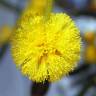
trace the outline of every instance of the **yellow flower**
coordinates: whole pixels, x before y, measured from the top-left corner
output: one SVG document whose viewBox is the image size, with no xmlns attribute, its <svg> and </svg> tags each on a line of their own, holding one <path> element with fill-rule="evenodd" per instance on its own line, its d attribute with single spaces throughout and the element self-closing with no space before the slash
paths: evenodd
<svg viewBox="0 0 96 96">
<path fill-rule="evenodd" d="M 3 26 L 0 30 L 0 47 L 7 42 L 10 36 L 11 32 L 10 28 L 7 26 Z"/>
<path fill-rule="evenodd" d="M 77 63 L 80 58 L 80 49 L 81 43 L 80 34 L 78 29 L 71 18 L 67 15 L 62 13 L 51 13 L 49 19 L 45 21 L 45 19 L 44 21 L 45 16 L 35 16 L 33 19 L 31 14 L 30 15 L 29 17 L 28 15 L 22 16 L 25 18 L 21 18 L 21 21 L 18 25 L 15 32 L 13 33 L 11 42 L 12 48 L 11 47 L 12 55 L 17 66 L 21 71 L 24 75 L 29 77 L 29 79 L 38 82 L 44 82 L 45 80 L 49 80 L 47 81 L 52 82 L 60 79 L 61 77 L 66 75 L 76 67 Z M 30 9 L 29 13 L 31 13 Z"/>
</svg>

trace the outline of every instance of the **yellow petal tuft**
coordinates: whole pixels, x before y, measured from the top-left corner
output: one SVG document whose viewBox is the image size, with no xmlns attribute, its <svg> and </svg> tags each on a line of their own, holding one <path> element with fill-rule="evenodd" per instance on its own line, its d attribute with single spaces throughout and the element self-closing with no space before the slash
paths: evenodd
<svg viewBox="0 0 96 96">
<path fill-rule="evenodd" d="M 62 13 L 52 13 L 47 21 L 44 21 L 44 16 L 35 16 L 34 18 L 25 16 L 25 17 L 21 19 L 21 22 L 19 22 L 18 26 L 15 32 L 13 33 L 11 42 L 12 48 L 11 47 L 12 55 L 17 66 L 18 67 L 19 67 L 21 71 L 24 75 L 29 77 L 29 79 L 38 82 L 44 82 L 45 80 L 49 80 L 47 81 L 52 82 L 60 79 L 61 77 L 66 75 L 75 68 L 77 63 L 80 58 L 80 53 L 81 41 L 80 34 L 78 29 L 71 18 L 67 15 Z"/>
</svg>

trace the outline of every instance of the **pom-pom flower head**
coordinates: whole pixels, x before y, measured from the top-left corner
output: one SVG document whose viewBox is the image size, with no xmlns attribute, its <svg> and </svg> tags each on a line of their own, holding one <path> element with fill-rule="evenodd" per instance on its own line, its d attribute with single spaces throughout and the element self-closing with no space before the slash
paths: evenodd
<svg viewBox="0 0 96 96">
<path fill-rule="evenodd" d="M 45 20 L 45 16 L 36 16 L 33 18 L 30 14 L 30 18 L 29 16 L 25 14 L 24 18 L 21 18 L 21 22 L 19 22 L 18 26 L 12 36 L 12 43 L 11 41 L 12 49 L 12 55 L 17 66 L 18 67 L 19 67 L 21 71 L 24 75 L 29 77 L 29 79 L 38 82 L 44 82 L 45 80 L 49 80 L 47 81 L 52 82 L 60 79 L 61 77 L 66 75 L 76 67 L 76 64 L 80 57 L 80 43 L 81 41 L 79 31 L 72 20 L 68 15 L 61 13 L 51 13 L 49 17 L 49 19 Z M 31 9 L 30 11 L 28 13 L 31 13 Z"/>
</svg>

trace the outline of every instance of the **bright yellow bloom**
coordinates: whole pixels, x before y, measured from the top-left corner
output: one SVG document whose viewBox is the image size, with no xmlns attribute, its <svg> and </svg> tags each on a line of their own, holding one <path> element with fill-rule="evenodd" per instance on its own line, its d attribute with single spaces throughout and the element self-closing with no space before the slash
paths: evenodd
<svg viewBox="0 0 96 96">
<path fill-rule="evenodd" d="M 12 36 L 12 40 L 11 44 L 12 46 L 11 51 L 12 49 L 12 55 L 17 66 L 21 71 L 24 75 L 29 77 L 29 79 L 38 82 L 43 82 L 46 80 L 50 81 L 50 82 L 58 80 L 63 76 L 67 75 L 69 72 L 73 70 L 76 66 L 77 61 L 80 59 L 80 47 L 81 41 L 79 31 L 72 20 L 68 15 L 61 13 L 56 13 L 58 14 L 51 13 L 51 6 L 48 5 L 51 5 L 53 0 L 43 0 L 44 1 L 43 3 L 41 2 L 42 0 L 40 0 L 37 2 L 34 0 L 33 0 L 33 4 L 32 6 L 28 6 L 19 22 L 15 32 L 14 32 Z M 47 19 L 45 18 L 48 17 Z"/>
<path fill-rule="evenodd" d="M 29 79 L 38 82 L 44 82 L 45 80 L 49 80 L 47 81 L 52 82 L 60 79 L 61 77 L 66 75 L 76 67 L 77 62 L 80 58 L 80 49 L 81 43 L 80 34 L 78 29 L 75 25 L 71 18 L 67 15 L 62 13 L 53 13 L 50 15 L 50 19 L 44 21 L 45 16 L 35 16 L 34 19 L 30 13 L 29 17 L 28 14 L 22 17 L 24 17 L 25 18 L 21 18 L 21 22 L 19 22 L 18 26 L 12 36 L 12 41 L 11 43 L 12 47 L 11 52 L 12 50 L 12 55 L 16 64 L 20 69 L 24 75 L 29 77 Z M 31 11 L 28 12 L 31 13 Z"/>
</svg>

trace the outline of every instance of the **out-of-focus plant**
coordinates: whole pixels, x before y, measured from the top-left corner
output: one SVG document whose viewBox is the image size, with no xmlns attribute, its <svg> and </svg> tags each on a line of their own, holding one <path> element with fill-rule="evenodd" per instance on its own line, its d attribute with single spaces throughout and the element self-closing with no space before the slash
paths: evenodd
<svg viewBox="0 0 96 96">
<path fill-rule="evenodd" d="M 86 62 L 92 63 L 96 63 L 96 49 L 94 45 L 90 45 L 88 46 L 87 46 L 85 50 L 86 50 L 85 53 L 85 58 Z"/>
<path fill-rule="evenodd" d="M 95 32 L 86 32 L 84 35 L 84 39 L 86 43 L 85 45 L 85 49 L 84 56 L 86 62 L 92 63 L 96 63 L 96 46 L 95 45 L 96 41 L 94 40 L 96 40 L 96 36 Z"/>
<path fill-rule="evenodd" d="M 84 37 L 83 35 L 84 41 L 88 44 L 94 44 L 96 36 L 94 35 L 96 35 L 95 32 L 85 32 Z"/>
<path fill-rule="evenodd" d="M 82 87 L 80 91 L 77 96 L 85 96 L 86 93 L 90 91 L 88 90 L 92 90 L 90 89 L 93 88 L 95 89 L 96 85 L 96 35 L 95 31 L 93 32 L 85 32 L 85 34 L 83 36 L 84 44 L 85 44 L 84 48 L 83 57 L 84 60 L 82 65 L 71 74 L 73 75 L 77 75 L 77 80 L 75 82 L 76 85 L 80 85 L 78 84 L 82 85 Z M 93 94 L 96 94 L 96 92 L 93 92 Z M 91 95 L 94 96 L 96 95 Z"/>
<path fill-rule="evenodd" d="M 3 58 L 4 54 L 5 53 L 8 46 L 8 42 L 10 41 L 11 32 L 11 28 L 8 26 L 6 25 L 0 28 L 0 62 L 2 58 Z"/>
<path fill-rule="evenodd" d="M 31 0 L 29 3 L 27 10 L 28 9 L 30 8 L 31 12 L 32 15 L 33 13 L 33 16 L 40 15 L 48 15 L 48 12 L 49 14 L 52 8 L 53 0 L 37 0 L 39 1 L 35 0 Z"/>
<path fill-rule="evenodd" d="M 92 11 L 96 12 L 96 0 L 90 0 L 90 4 L 89 9 Z"/>
<path fill-rule="evenodd" d="M 6 43 L 8 42 L 11 34 L 11 29 L 7 26 L 2 26 L 4 27 L 0 28 L 0 47 L 1 47 Z"/>
</svg>

